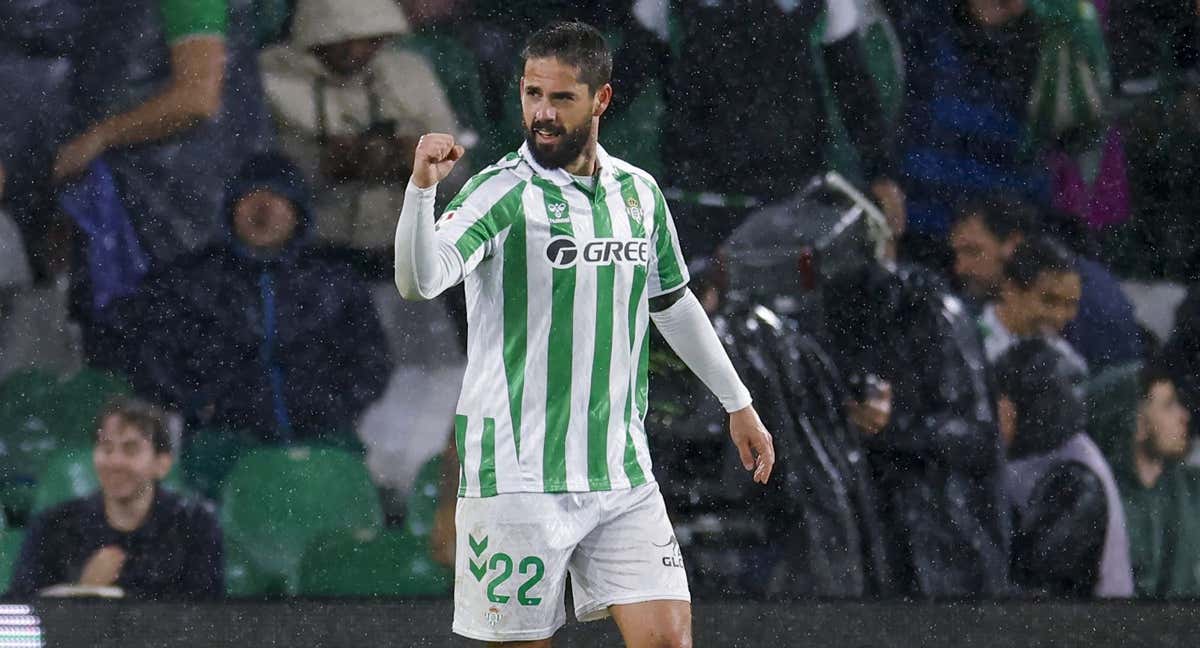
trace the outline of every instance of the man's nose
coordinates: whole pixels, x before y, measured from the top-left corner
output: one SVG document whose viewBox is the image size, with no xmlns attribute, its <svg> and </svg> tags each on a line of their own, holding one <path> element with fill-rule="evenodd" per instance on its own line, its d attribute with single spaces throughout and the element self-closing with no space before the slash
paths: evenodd
<svg viewBox="0 0 1200 648">
<path fill-rule="evenodd" d="M 536 110 L 535 115 L 535 119 L 538 121 L 555 121 L 557 113 L 556 110 L 553 106 L 543 105 Z"/>
</svg>

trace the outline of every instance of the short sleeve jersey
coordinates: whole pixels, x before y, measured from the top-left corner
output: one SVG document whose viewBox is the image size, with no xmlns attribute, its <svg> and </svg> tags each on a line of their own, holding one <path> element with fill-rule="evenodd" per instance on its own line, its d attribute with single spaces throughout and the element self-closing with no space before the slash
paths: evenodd
<svg viewBox="0 0 1200 648">
<path fill-rule="evenodd" d="M 160 4 L 167 41 L 173 43 L 190 36 L 203 35 L 225 36 L 228 18 L 228 0 L 160 0 Z"/>
<path fill-rule="evenodd" d="M 562 169 L 544 169 L 524 147 L 473 177 L 437 221 L 438 238 L 452 243 L 463 260 L 468 314 L 468 363 L 455 424 L 461 466 L 460 496 L 477 497 L 512 492 L 577 492 L 630 488 L 653 480 L 644 426 L 648 394 L 648 300 L 682 288 L 689 279 L 673 222 L 657 182 L 643 171 L 598 149 L 599 170 L 593 188 L 584 187 Z"/>
</svg>

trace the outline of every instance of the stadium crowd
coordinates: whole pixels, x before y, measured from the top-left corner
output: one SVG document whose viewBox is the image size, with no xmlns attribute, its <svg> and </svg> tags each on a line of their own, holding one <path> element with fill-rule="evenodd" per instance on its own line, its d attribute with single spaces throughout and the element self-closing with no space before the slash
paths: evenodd
<svg viewBox="0 0 1200 648">
<path fill-rule="evenodd" d="M 660 179 L 700 296 L 776 440 L 780 475 L 765 487 L 746 483 L 724 435 L 724 412 L 659 341 L 652 354 L 649 428 L 653 455 L 695 596 L 887 598 L 1200 597 L 1200 457 L 1189 454 L 1200 412 L 1200 1 L 1186 0 L 646 0 L 591 3 L 513 0 L 7 0 L 0 4 L 0 498 L 0 574 L 11 596 L 29 597 L 49 586 L 118 587 L 134 597 L 448 595 L 457 464 L 451 431 L 466 351 L 462 291 L 428 303 L 403 303 L 392 282 L 393 236 L 419 135 L 449 132 L 468 152 L 437 196 L 444 206 L 469 177 L 524 141 L 516 90 L 520 46 L 533 30 L 553 19 L 580 19 L 601 28 L 615 49 L 614 102 L 601 124 L 603 146 Z M 876 247 L 838 248 L 831 236 L 803 234 L 807 210 L 870 200 L 885 225 Z M 853 186 L 821 198 L 830 170 Z M 784 254 L 769 273 L 746 259 Z"/>
</svg>

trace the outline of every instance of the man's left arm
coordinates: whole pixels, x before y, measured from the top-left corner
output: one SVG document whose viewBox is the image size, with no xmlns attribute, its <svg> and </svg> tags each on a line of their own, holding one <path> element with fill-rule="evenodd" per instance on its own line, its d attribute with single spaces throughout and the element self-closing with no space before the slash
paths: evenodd
<svg viewBox="0 0 1200 648">
<path fill-rule="evenodd" d="M 712 326 L 704 309 L 693 293 L 686 286 L 650 300 L 650 316 L 656 327 L 677 355 L 718 399 L 730 416 L 730 433 L 744 468 L 753 471 L 753 480 L 765 484 L 770 476 L 775 458 L 772 437 L 763 425 L 752 404 L 750 393 L 740 379 Z"/>
<path fill-rule="evenodd" d="M 169 549 L 185 551 L 187 556 L 185 572 L 181 581 L 179 595 L 195 599 L 216 599 L 224 596 L 225 568 L 223 534 L 215 511 L 209 503 L 197 505 L 191 517 L 190 531 L 187 535 L 189 541 L 186 547 L 177 547 Z"/>
</svg>

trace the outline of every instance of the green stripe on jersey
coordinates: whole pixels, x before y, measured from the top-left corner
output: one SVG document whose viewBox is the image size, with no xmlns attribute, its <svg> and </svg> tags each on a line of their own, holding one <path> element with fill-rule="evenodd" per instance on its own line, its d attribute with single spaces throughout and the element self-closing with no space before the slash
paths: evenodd
<svg viewBox="0 0 1200 648">
<path fill-rule="evenodd" d="M 669 291 L 683 284 L 684 280 L 678 261 L 679 257 L 676 250 L 668 220 L 665 199 L 657 186 L 649 184 L 655 199 L 654 212 L 655 245 L 658 264 L 657 270 L 660 291 Z"/>
<path fill-rule="evenodd" d="M 462 497 L 466 495 L 466 443 L 466 436 L 468 420 L 466 416 L 456 414 L 454 423 L 456 448 L 460 467 L 460 483 L 458 492 L 458 496 Z"/>
<path fill-rule="evenodd" d="M 546 424 L 543 454 L 543 484 L 546 492 L 566 491 L 566 442 L 569 425 L 572 384 L 574 298 L 576 282 L 575 270 L 573 266 L 568 268 L 553 268 L 552 273 L 552 292 L 547 361 L 546 401 Z M 558 186 L 539 178 L 534 178 L 534 183 L 543 191 L 547 215 L 562 209 L 570 209 Z M 574 236 L 570 218 L 550 220 L 550 237 Z"/>
<path fill-rule="evenodd" d="M 637 459 L 636 448 L 633 441 L 631 429 L 631 422 L 633 399 L 634 380 L 631 375 L 628 385 L 625 402 L 624 425 L 626 432 L 624 455 L 624 469 L 632 487 L 646 483 L 645 476 Z M 633 358 L 636 335 L 637 316 L 647 277 L 647 269 L 643 266 L 636 266 L 630 295 L 628 316 L 629 320 L 629 336 L 630 358 Z M 638 198 L 632 175 L 620 173 L 616 177 L 620 183 L 622 197 L 627 203 L 631 200 L 638 203 Z M 641 221 L 629 213 L 631 232 L 635 238 L 645 238 L 646 233 Z M 639 362 L 639 371 L 643 370 Z"/>
<path fill-rule="evenodd" d="M 609 264 L 596 267 L 596 324 L 588 411 L 587 462 L 589 488 L 596 490 L 610 490 L 611 486 L 608 471 L 607 444 L 611 410 L 610 372 L 613 346 L 613 317 L 614 289 L 616 270 L 615 265 Z M 613 234 L 612 218 L 606 202 L 603 185 L 597 187 L 597 191 L 592 203 L 594 234 L 595 238 L 611 238 Z"/>
<path fill-rule="evenodd" d="M 495 468 L 495 422 L 493 418 L 483 418 L 483 430 L 481 440 L 481 458 L 479 471 L 480 493 L 481 497 L 489 497 L 497 494 L 497 488 Z"/>
<path fill-rule="evenodd" d="M 522 214 L 521 205 L 521 196 L 525 186 L 524 181 L 516 184 L 503 196 L 497 201 L 456 240 L 455 246 L 465 262 L 473 254 L 488 241 L 496 237 L 501 230 Z"/>
<path fill-rule="evenodd" d="M 525 183 L 521 183 L 522 192 L 515 194 L 515 212 L 503 248 L 503 273 L 502 277 L 503 303 L 503 344 L 502 357 L 507 385 L 510 408 L 511 426 L 516 457 L 519 466 L 523 399 L 528 348 L 528 280 L 526 250 L 526 220 L 520 203 Z"/>
</svg>

